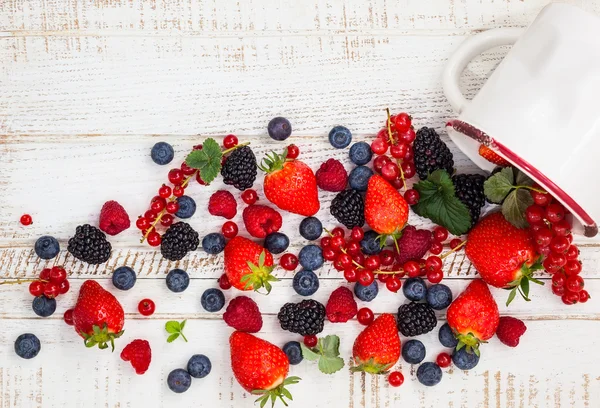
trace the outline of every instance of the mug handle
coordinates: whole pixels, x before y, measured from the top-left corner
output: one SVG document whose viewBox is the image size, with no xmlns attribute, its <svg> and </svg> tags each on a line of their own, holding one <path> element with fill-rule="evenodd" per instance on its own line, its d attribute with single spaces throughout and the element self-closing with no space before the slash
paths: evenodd
<svg viewBox="0 0 600 408">
<path fill-rule="evenodd" d="M 460 114 L 466 106 L 468 101 L 461 92 L 459 85 L 460 77 L 467 64 L 476 56 L 489 49 L 502 45 L 507 45 L 514 44 L 517 40 L 524 32 L 524 28 L 497 28 L 482 32 L 470 37 L 464 41 L 449 59 L 444 70 L 442 79 L 444 92 L 448 100 L 454 109 Z"/>
</svg>

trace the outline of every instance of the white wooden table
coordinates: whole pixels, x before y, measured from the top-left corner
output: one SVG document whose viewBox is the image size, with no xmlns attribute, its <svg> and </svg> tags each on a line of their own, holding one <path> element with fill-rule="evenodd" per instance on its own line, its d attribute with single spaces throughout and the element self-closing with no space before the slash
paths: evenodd
<svg viewBox="0 0 600 408">
<path fill-rule="evenodd" d="M 412 113 L 416 125 L 441 128 L 453 113 L 442 92 L 440 75 L 446 59 L 465 38 L 480 30 L 501 26 L 526 26 L 548 0 L 304 0 L 253 0 L 243 1 L 203 0 L 1 0 L 0 15 L 0 279 L 31 277 L 47 265 L 65 264 L 73 289 L 59 300 L 57 312 L 51 318 L 39 319 L 31 310 L 31 297 L 23 284 L 0 287 L 0 407 L 131 407 L 155 406 L 250 407 L 254 398 L 243 391 L 230 374 L 227 340 L 231 331 L 217 314 L 203 312 L 199 295 L 222 274 L 222 257 L 208 257 L 200 250 L 177 262 L 168 262 L 148 246 L 139 244 L 135 227 L 111 239 L 115 251 L 107 264 L 95 267 L 75 261 L 64 249 L 77 224 L 96 223 L 100 207 L 106 200 L 117 199 L 134 219 L 143 212 L 170 169 L 153 164 L 149 156 L 150 147 L 162 139 L 175 146 L 177 163 L 206 136 L 220 137 L 232 132 L 251 144 L 259 157 L 269 150 L 266 123 L 277 114 L 290 118 L 294 128 L 293 142 L 300 146 L 302 158 L 315 169 L 327 157 L 345 158 L 347 151 L 334 150 L 325 138 L 333 124 L 348 125 L 357 140 L 372 138 L 384 121 L 384 108 Z M 525 319 L 528 329 L 519 348 L 509 349 L 494 339 L 483 347 L 481 364 L 469 373 L 447 368 L 441 385 L 427 389 L 416 381 L 415 367 L 398 363 L 407 380 L 401 388 L 391 388 L 384 378 L 350 373 L 347 369 L 327 377 L 308 362 L 291 368 L 303 381 L 292 389 L 295 407 L 600 407 L 600 279 L 600 241 L 580 241 L 586 286 L 593 298 L 586 304 L 566 307 L 547 288 L 534 288 L 531 304 L 516 300 L 509 310 L 503 304 L 506 294 L 495 290 L 502 312 Z M 115 353 L 86 349 L 74 331 L 62 322 L 62 313 L 74 304 L 81 282 L 93 278 L 109 289 L 111 272 L 120 265 L 131 265 L 139 275 L 134 290 L 116 293 L 126 311 L 126 331 Z M 280 345 L 298 337 L 281 331 L 275 315 L 284 301 L 299 299 L 291 287 L 290 273 L 276 272 L 282 278 L 268 298 L 253 294 L 265 316 L 261 336 Z M 214 371 L 205 379 L 194 381 L 189 392 L 178 396 L 167 389 L 166 376 L 172 369 L 183 367 L 194 352 L 210 356 Z M 150 340 L 154 356 L 149 372 L 139 377 L 118 356 L 123 346 L 136 337 Z M 497 48 L 475 60 L 464 73 L 464 92 L 473 95 L 507 50 Z M 476 274 L 461 254 L 445 263 L 446 282 L 457 294 Z M 14 355 L 13 342 L 21 332 L 37 333 L 43 349 L 36 359 L 25 361 Z M 63 251 L 51 262 L 40 261 L 32 249 L 35 239 L 46 233 L 59 238 Z M 179 295 L 168 292 L 163 278 L 174 266 L 188 270 L 193 279 L 188 290 Z M 326 325 L 325 333 L 339 333 L 346 362 L 360 325 L 356 322 Z M 332 267 L 320 269 L 321 288 L 314 297 L 323 302 L 343 281 Z M 165 321 L 188 319 L 186 333 L 191 342 L 166 344 Z M 375 312 L 395 312 L 404 296 L 382 290 L 371 306 Z M 190 222 L 202 234 L 218 230 L 223 220 L 198 214 Z M 207 188 L 196 184 L 189 190 L 203 213 L 210 193 L 222 187 L 220 181 Z M 303 242 L 296 230 L 300 217 L 285 214 L 284 230 L 291 238 L 296 252 Z M 137 314 L 137 302 L 146 296 L 156 300 L 157 312 L 149 319 Z M 423 336 L 429 362 L 443 349 L 433 335 Z M 320 217 L 327 226 L 335 224 L 327 212 L 333 194 L 322 192 Z M 477 170 L 452 146 L 457 166 L 462 172 Z M 600 0 L 569 1 L 593 12 L 600 12 Z M 17 222 L 23 213 L 31 213 L 35 223 L 25 228 Z M 412 224 L 430 226 L 414 216 Z"/>
</svg>

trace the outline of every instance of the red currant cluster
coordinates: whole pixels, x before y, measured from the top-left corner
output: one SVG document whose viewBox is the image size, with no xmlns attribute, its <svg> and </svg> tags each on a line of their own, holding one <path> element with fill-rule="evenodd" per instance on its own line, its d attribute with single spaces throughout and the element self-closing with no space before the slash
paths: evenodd
<svg viewBox="0 0 600 408">
<path fill-rule="evenodd" d="M 41 271 L 38 279 L 32 281 L 29 286 L 29 293 L 35 297 L 43 295 L 48 298 L 57 298 L 60 294 L 65 294 L 69 291 L 70 285 L 67 276 L 66 270 L 60 266 L 55 266 L 51 268 L 46 268 Z"/>
<path fill-rule="evenodd" d="M 555 295 L 560 296 L 563 302 L 568 305 L 579 303 L 585 303 L 590 297 L 588 292 L 584 288 L 584 280 L 579 274 L 582 269 L 577 246 L 572 244 L 573 238 L 571 231 L 571 225 L 565 217 L 567 212 L 563 205 L 553 199 L 551 195 L 537 188 L 530 191 L 535 203 L 526 209 L 525 215 L 537 247 L 537 252 L 543 256 L 543 268 L 552 275 L 552 291 Z"/>
<path fill-rule="evenodd" d="M 388 118 L 386 122 L 386 127 L 381 129 L 378 133 L 376 138 L 371 144 L 371 149 L 377 156 L 373 162 L 373 167 L 376 172 L 381 174 L 383 178 L 390 182 L 396 189 L 405 189 L 404 197 L 410 206 L 417 203 L 419 199 L 419 193 L 413 189 L 407 189 L 406 180 L 411 178 L 416 174 L 416 170 L 414 162 L 414 154 L 412 144 L 415 139 L 416 134 L 412 125 L 412 118 L 406 113 L 400 113 L 396 115 L 390 115 L 388 109 Z M 390 156 L 385 154 L 389 151 Z"/>
</svg>

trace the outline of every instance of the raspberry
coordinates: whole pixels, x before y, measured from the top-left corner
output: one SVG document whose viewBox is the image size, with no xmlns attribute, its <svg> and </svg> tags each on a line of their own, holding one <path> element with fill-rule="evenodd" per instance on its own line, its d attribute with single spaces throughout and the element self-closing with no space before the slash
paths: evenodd
<svg viewBox="0 0 600 408">
<path fill-rule="evenodd" d="M 121 354 L 121 359 L 125 361 L 130 361 L 136 372 L 138 375 L 144 374 L 147 370 L 151 361 L 151 350 L 148 341 L 139 339 L 136 339 L 127 345 L 123 350 Z"/>
<path fill-rule="evenodd" d="M 107 201 L 103 206 L 100 213 L 99 228 L 106 233 L 110 235 L 116 235 L 130 227 L 130 220 L 128 215 L 124 208 L 116 201 Z"/>
<path fill-rule="evenodd" d="M 326 306 L 326 315 L 328 320 L 333 323 L 342 322 L 346 322 L 357 314 L 357 304 L 354 298 L 352 291 L 345 287 L 340 287 L 331 293 Z"/>
<path fill-rule="evenodd" d="M 413 226 L 408 225 L 404 229 L 401 238 L 397 241 L 399 250 L 399 254 L 397 256 L 397 261 L 400 265 L 410 260 L 420 260 L 430 248 L 433 240 L 431 231 L 425 230 L 418 230 Z"/>
<path fill-rule="evenodd" d="M 323 163 L 317 171 L 316 173 L 317 185 L 323 190 L 333 192 L 339 192 L 345 189 L 348 177 L 345 169 L 340 161 L 332 158 Z"/>
<path fill-rule="evenodd" d="M 516 347 L 519 343 L 520 337 L 524 334 L 527 329 L 523 321 L 512 317 L 505 316 L 500 318 L 500 321 L 496 333 L 496 335 L 501 342 L 506 345 L 510 347 Z"/>
<path fill-rule="evenodd" d="M 231 219 L 237 214 L 237 204 L 235 199 L 233 195 L 229 192 L 225 190 L 219 190 L 212 195 L 209 200 L 208 210 L 211 215 L 218 216 L 223 216 L 224 218 Z"/>
<path fill-rule="evenodd" d="M 244 296 L 238 296 L 230 301 L 224 314 L 223 313 L 223 318 L 226 324 L 239 331 L 255 333 L 261 330 L 263 322 L 260 311 L 256 303 L 248 297 Z"/>
<path fill-rule="evenodd" d="M 257 238 L 264 238 L 268 235 L 279 230 L 282 225 L 282 217 L 277 211 L 269 207 L 255 204 L 256 205 L 251 205 L 245 208 L 243 212 L 243 219 L 245 227 L 249 234 Z"/>
</svg>

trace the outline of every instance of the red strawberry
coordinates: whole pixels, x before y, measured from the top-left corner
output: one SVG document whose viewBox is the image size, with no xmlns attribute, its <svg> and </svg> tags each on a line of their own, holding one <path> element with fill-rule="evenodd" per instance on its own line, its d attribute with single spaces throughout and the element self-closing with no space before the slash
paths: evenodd
<svg viewBox="0 0 600 408">
<path fill-rule="evenodd" d="M 342 191 L 346 188 L 347 180 L 347 173 L 342 163 L 335 159 L 331 158 L 322 164 L 316 173 L 317 185 L 323 190 L 331 192 L 338 192 Z"/>
<path fill-rule="evenodd" d="M 130 227 L 130 220 L 128 215 L 124 208 L 116 201 L 107 201 L 103 206 L 100 213 L 99 226 L 100 229 L 110 235 L 116 235 Z"/>
<path fill-rule="evenodd" d="M 257 291 L 264 286 L 268 294 L 271 289 L 271 282 L 279 280 L 270 273 L 274 270 L 273 262 L 273 258 L 270 252 L 261 246 L 246 238 L 237 235 L 226 244 L 224 252 L 224 269 L 231 285 L 241 290 L 253 290 Z"/>
<path fill-rule="evenodd" d="M 459 341 L 457 348 L 466 347 L 469 352 L 473 351 L 479 356 L 479 346 L 481 342 L 485 342 L 491 338 L 495 333 L 499 323 L 499 312 L 498 307 L 486 283 L 482 279 L 477 279 L 472 281 L 469 285 L 453 302 L 449 307 L 447 311 L 447 321 Z"/>
<path fill-rule="evenodd" d="M 519 343 L 520 338 L 525 332 L 527 328 L 523 321 L 509 316 L 505 316 L 500 318 L 498 327 L 496 333 L 496 335 L 501 342 L 506 345 L 510 347 L 516 347 Z"/>
<path fill-rule="evenodd" d="M 397 241 L 398 247 L 397 262 L 401 265 L 410 260 L 418 260 L 422 258 L 431 246 L 433 240 L 431 231 L 421 229 L 417 230 L 414 226 L 408 225 L 403 229 L 401 237 Z"/>
<path fill-rule="evenodd" d="M 86 280 L 81 287 L 78 299 L 73 311 L 73 321 L 76 332 L 84 338 L 84 342 L 87 347 L 93 347 L 97 344 L 101 350 L 108 347 L 109 341 L 114 352 L 114 339 L 119 337 L 123 334 L 124 316 L 124 312 L 122 307 L 118 300 L 109 292 L 102 288 L 99 283 L 93 280 Z"/>
<path fill-rule="evenodd" d="M 393 186 L 380 176 L 376 174 L 369 179 L 365 200 L 365 219 L 367 223 L 374 231 L 385 236 L 391 236 L 397 239 L 408 219 L 408 205 L 402 196 Z"/>
<path fill-rule="evenodd" d="M 259 167 L 268 174 L 264 177 L 264 193 L 267 199 L 281 209 L 297 214 L 305 216 L 311 216 L 317 213 L 320 207 L 317 185 L 315 176 L 312 170 L 303 162 L 296 160 L 286 161 L 287 148 L 283 155 L 279 155 L 273 152 L 265 158 Z"/>
<path fill-rule="evenodd" d="M 237 213 L 237 205 L 236 201 L 234 197 L 229 191 L 223 190 L 219 190 L 212 195 L 209 200 L 208 209 L 210 214 L 216 216 L 221 216 L 227 219 L 232 219 Z"/>
<path fill-rule="evenodd" d="M 330 296 L 326 306 L 326 315 L 328 320 L 333 323 L 342 322 L 346 322 L 357 314 L 357 305 L 352 292 L 346 287 L 340 287 L 333 291 Z"/>
<path fill-rule="evenodd" d="M 289 362 L 285 353 L 278 347 L 266 341 L 247 333 L 236 331 L 230 337 L 231 366 L 235 377 L 239 384 L 247 391 L 254 394 L 261 395 L 255 402 L 261 401 L 261 408 L 270 398 L 273 405 L 277 397 L 286 405 L 284 398 L 292 399 L 290 393 L 285 389 L 286 385 L 296 384 L 301 379 L 297 377 L 290 377 L 286 378 L 289 371 Z"/>
<path fill-rule="evenodd" d="M 506 160 L 500 156 L 488 147 L 482 144 L 479 148 L 479 155 L 488 161 L 499 166 L 504 167 L 511 166 L 511 163 Z"/>
<path fill-rule="evenodd" d="M 469 233 L 465 250 L 466 255 L 485 282 L 493 286 L 501 288 L 513 288 L 509 296 L 507 306 L 514 298 L 518 290 L 528 301 L 529 281 L 540 284 L 544 284 L 531 276 L 534 271 L 542 267 L 536 262 L 539 257 L 535 249 L 534 243 L 528 230 L 517 228 L 505 219 L 502 213 L 498 212 L 489 215 L 479 221 Z"/>
<path fill-rule="evenodd" d="M 356 339 L 353 346 L 353 357 L 357 366 L 351 368 L 352 372 L 361 371 L 373 374 L 380 374 L 385 372 L 399 360 L 401 343 L 399 336 L 395 317 L 391 314 L 385 313 L 381 315 L 361 332 Z"/>
<path fill-rule="evenodd" d="M 223 318 L 227 325 L 239 331 L 253 333 L 260 331 L 262 327 L 263 322 L 261 314 L 257 304 L 251 299 L 245 296 L 238 296 L 230 301 L 224 314 L 223 313 Z"/>
<path fill-rule="evenodd" d="M 256 205 L 251 205 L 245 208 L 243 212 L 243 219 L 246 229 L 251 236 L 258 238 L 264 238 L 269 234 L 273 232 L 279 231 L 282 225 L 282 217 L 277 211 L 267 206 L 254 204 Z"/>
<path fill-rule="evenodd" d="M 125 361 L 130 361 L 137 374 L 141 375 L 145 373 L 149 367 L 151 360 L 151 348 L 147 340 L 135 339 L 125 347 L 121 353 L 121 359 Z"/>
</svg>

